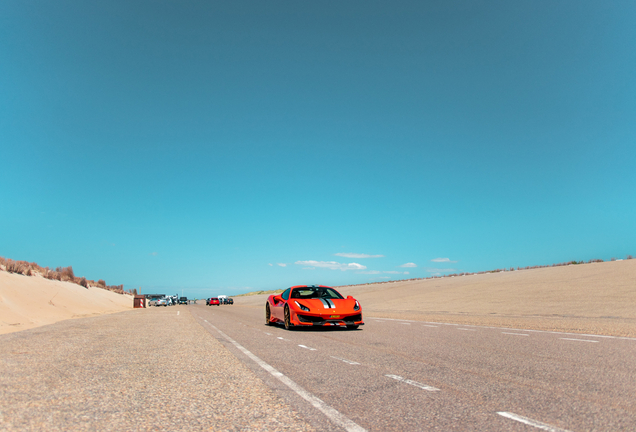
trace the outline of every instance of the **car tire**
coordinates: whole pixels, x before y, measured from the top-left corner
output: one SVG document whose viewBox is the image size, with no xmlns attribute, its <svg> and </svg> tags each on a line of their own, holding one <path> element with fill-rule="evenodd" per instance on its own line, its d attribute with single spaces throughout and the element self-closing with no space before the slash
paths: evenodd
<svg viewBox="0 0 636 432">
<path fill-rule="evenodd" d="M 266 325 L 270 326 L 274 324 L 271 321 L 271 312 L 270 308 L 269 303 L 266 303 L 265 314 L 266 321 Z"/>
<path fill-rule="evenodd" d="M 345 327 L 349 330 L 354 330 L 358 329 L 359 325 L 348 325 Z"/>
<path fill-rule="evenodd" d="M 291 330 L 294 328 L 292 322 L 291 324 L 289 306 L 287 305 L 285 305 L 284 314 L 284 321 L 285 329 L 287 330 Z"/>
</svg>

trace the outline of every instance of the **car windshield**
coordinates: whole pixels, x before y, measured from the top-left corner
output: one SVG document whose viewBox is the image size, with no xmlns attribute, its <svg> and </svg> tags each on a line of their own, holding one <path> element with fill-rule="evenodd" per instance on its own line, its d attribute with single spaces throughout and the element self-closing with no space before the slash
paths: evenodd
<svg viewBox="0 0 636 432">
<path fill-rule="evenodd" d="M 321 298 L 328 299 L 344 299 L 335 289 L 326 287 L 303 287 L 301 288 L 296 288 L 292 291 L 291 296 L 292 298 L 301 299 L 317 299 Z"/>
</svg>

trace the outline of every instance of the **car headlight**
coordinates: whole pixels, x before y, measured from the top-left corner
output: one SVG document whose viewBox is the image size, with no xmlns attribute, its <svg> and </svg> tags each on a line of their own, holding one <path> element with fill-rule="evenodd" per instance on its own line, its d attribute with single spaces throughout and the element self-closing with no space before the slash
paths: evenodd
<svg viewBox="0 0 636 432">
<path fill-rule="evenodd" d="M 357 300 L 356 300 L 355 304 L 353 309 L 355 310 L 353 311 L 358 311 L 360 309 L 360 305 Z"/>
<path fill-rule="evenodd" d="M 296 304 L 301 310 L 309 312 L 310 310 L 309 308 L 301 304 L 297 301 L 295 301 Z"/>
</svg>

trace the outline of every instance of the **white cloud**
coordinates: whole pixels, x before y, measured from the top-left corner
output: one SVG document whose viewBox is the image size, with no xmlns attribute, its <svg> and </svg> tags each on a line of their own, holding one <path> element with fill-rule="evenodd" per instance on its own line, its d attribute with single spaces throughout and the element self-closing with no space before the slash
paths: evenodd
<svg viewBox="0 0 636 432">
<path fill-rule="evenodd" d="M 370 270 L 372 271 L 367 271 L 355 272 L 358 274 L 367 274 L 374 275 L 379 274 L 382 272 L 375 270 Z"/>
<path fill-rule="evenodd" d="M 383 273 L 388 274 L 409 274 L 409 272 L 393 271 L 383 271 Z"/>
<path fill-rule="evenodd" d="M 407 271 L 405 271 L 404 274 L 406 275 L 411 274 Z"/>
<path fill-rule="evenodd" d="M 444 262 L 455 263 L 458 261 L 452 261 L 448 258 L 434 258 L 436 259 L 432 259 L 431 262 L 440 262 L 438 263 Z"/>
<path fill-rule="evenodd" d="M 288 265 L 285 263 L 277 263 L 278 266 L 282 267 L 286 267 Z"/>
<path fill-rule="evenodd" d="M 157 252 L 153 252 L 151 253 L 150 254 L 150 255 L 155 256 L 159 255 L 158 254 Z"/>
<path fill-rule="evenodd" d="M 333 270 L 339 270 L 343 271 L 350 270 L 364 270 L 368 267 L 357 263 L 340 263 L 332 261 L 322 261 L 308 260 L 306 261 L 299 261 L 295 262 L 296 265 L 300 265 L 319 268 L 327 268 Z"/>
<path fill-rule="evenodd" d="M 348 258 L 380 258 L 385 256 L 383 255 L 373 255 L 354 253 L 336 253 L 335 256 L 338 256 Z"/>
<path fill-rule="evenodd" d="M 269 263 L 268 262 L 268 266 L 273 266 L 273 264 Z"/>
<path fill-rule="evenodd" d="M 410 262 L 402 265 L 400 265 L 400 267 L 405 268 L 414 268 L 418 266 L 414 263 Z"/>
</svg>

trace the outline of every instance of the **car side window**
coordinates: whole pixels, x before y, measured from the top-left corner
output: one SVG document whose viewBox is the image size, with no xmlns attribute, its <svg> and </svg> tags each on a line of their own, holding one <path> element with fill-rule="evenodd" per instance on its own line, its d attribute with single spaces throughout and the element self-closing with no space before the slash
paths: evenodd
<svg viewBox="0 0 636 432">
<path fill-rule="evenodd" d="M 289 288 L 283 292 L 281 296 L 284 300 L 288 300 L 289 299 L 290 291 L 291 289 Z"/>
</svg>

